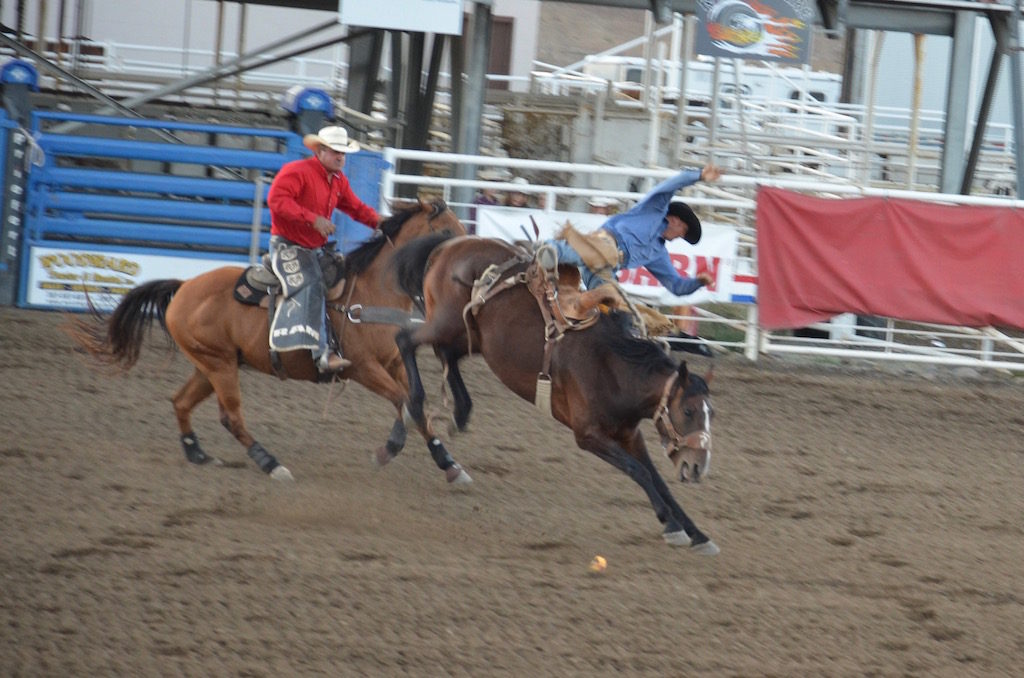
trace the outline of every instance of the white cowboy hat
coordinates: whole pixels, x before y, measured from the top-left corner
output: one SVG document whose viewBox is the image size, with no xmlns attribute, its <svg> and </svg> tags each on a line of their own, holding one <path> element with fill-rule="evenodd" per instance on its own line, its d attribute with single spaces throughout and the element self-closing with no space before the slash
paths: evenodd
<svg viewBox="0 0 1024 678">
<path fill-rule="evenodd" d="M 351 153 L 360 150 L 360 146 L 358 142 L 349 139 L 348 132 L 344 127 L 338 126 L 328 126 L 320 129 L 318 133 L 314 134 L 308 134 L 303 137 L 303 144 L 308 148 L 315 151 L 319 145 L 323 145 L 335 151 L 345 153 Z"/>
<path fill-rule="evenodd" d="M 508 181 L 513 177 L 507 169 L 485 169 L 478 171 L 478 176 L 480 180 L 491 181 Z"/>
</svg>

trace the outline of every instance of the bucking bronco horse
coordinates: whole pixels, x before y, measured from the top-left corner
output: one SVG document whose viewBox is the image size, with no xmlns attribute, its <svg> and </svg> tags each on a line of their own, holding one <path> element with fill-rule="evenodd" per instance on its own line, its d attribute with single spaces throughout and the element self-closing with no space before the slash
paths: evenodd
<svg viewBox="0 0 1024 678">
<path fill-rule="evenodd" d="M 401 288 L 424 307 L 425 323 L 398 331 L 397 338 L 410 382 L 410 413 L 421 427 L 424 423 L 424 390 L 416 359 L 416 347 L 429 344 L 444 364 L 455 407 L 455 424 L 461 429 L 467 424 L 472 402 L 460 375 L 457 362 L 472 351 L 481 355 L 495 375 L 512 391 L 573 430 L 577 444 L 624 472 L 645 490 L 669 544 L 686 545 L 700 554 L 716 554 L 719 548 L 691 520 L 673 497 L 651 460 L 639 428 L 641 421 L 652 418 L 681 481 L 698 481 L 709 472 L 712 410 L 707 380 L 689 371 L 685 362 L 678 364 L 659 342 L 635 334 L 632 315 L 618 310 L 602 311 L 600 305 L 611 300 L 571 298 L 580 281 L 577 268 L 556 266 L 552 249 L 533 251 L 497 240 L 470 236 L 452 238 L 440 235 L 423 237 L 399 250 L 393 261 Z"/>
</svg>

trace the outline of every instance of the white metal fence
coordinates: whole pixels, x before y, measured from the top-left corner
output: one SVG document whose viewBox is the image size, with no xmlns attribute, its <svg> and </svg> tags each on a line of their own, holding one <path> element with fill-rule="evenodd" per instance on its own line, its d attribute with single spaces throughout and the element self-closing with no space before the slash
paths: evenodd
<svg viewBox="0 0 1024 678">
<path fill-rule="evenodd" d="M 828 322 L 810 326 L 803 332 L 769 332 L 759 327 L 757 304 L 716 304 L 692 308 L 689 315 L 674 317 L 699 323 L 701 333 L 714 347 L 741 351 L 753 361 L 761 354 L 795 354 L 1024 371 L 1024 333 L 1008 334 L 991 327 L 977 329 L 912 322 L 896 318 L 859 318 L 847 313 Z M 593 176 L 619 177 L 624 185 L 637 178 L 653 183 L 672 175 L 676 170 L 550 162 L 392 149 L 386 149 L 385 157 L 395 168 L 401 160 L 424 162 L 425 174 L 404 174 L 386 170 L 381 193 L 384 200 L 395 199 L 413 189 L 421 196 L 440 196 L 464 216 L 470 212 L 473 192 L 487 188 L 503 191 L 516 190 L 545 199 L 545 209 L 584 211 L 587 200 L 593 197 L 613 197 L 625 202 L 639 199 L 644 193 L 626 190 L 608 191 L 592 188 Z M 686 200 L 712 222 L 734 225 L 740 233 L 736 269 L 756 274 L 755 190 L 760 186 L 771 186 L 821 195 L 884 196 L 937 202 L 1024 208 L 1024 201 L 985 197 L 934 194 L 891 188 L 873 188 L 840 181 L 824 181 L 818 178 L 788 179 L 727 174 L 714 184 L 699 183 L 686 191 Z M 454 178 L 464 166 L 505 170 L 505 181 Z M 528 184 L 511 183 L 510 177 L 562 176 L 558 185 L 531 180 Z"/>
</svg>

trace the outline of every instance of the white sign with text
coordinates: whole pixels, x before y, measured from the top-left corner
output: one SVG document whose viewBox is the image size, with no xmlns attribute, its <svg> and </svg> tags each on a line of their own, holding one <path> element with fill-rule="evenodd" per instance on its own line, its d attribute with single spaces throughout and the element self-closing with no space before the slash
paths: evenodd
<svg viewBox="0 0 1024 678">
<path fill-rule="evenodd" d="M 626 292 L 654 305 L 669 306 L 696 304 L 708 302 L 727 302 L 732 300 L 737 254 L 738 231 L 732 227 L 702 222 L 702 237 L 698 245 L 691 245 L 681 239 L 668 242 L 666 247 L 677 271 L 684 276 L 693 277 L 700 272 L 709 272 L 715 281 L 711 286 L 702 288 L 693 294 L 681 297 L 669 293 L 645 268 L 625 269 L 619 273 L 618 280 Z M 609 218 L 604 215 L 567 212 L 546 212 L 542 210 L 500 207 L 479 207 L 478 212 L 477 235 L 498 238 L 509 241 L 532 239 L 534 234 L 533 218 L 540 233 L 540 239 L 553 238 L 567 220 L 580 232 L 589 232 L 600 227 Z"/>
<path fill-rule="evenodd" d="M 462 31 L 463 11 L 463 0 L 339 0 L 339 21 L 344 25 L 432 33 L 461 35 Z"/>
<path fill-rule="evenodd" d="M 64 248 L 32 247 L 25 299 L 28 305 L 75 310 L 88 309 L 90 302 L 97 310 L 110 310 L 119 303 L 124 294 L 141 283 L 162 278 L 188 279 L 213 269 L 229 265 L 246 266 L 245 262 L 211 258 L 182 257 L 125 252 Z"/>
</svg>

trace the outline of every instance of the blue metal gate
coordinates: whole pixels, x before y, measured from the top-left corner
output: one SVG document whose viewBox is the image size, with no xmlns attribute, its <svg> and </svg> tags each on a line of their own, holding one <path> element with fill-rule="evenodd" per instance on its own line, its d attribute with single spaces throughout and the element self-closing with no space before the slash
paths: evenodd
<svg viewBox="0 0 1024 678">
<path fill-rule="evenodd" d="M 44 162 L 29 171 L 18 301 L 19 306 L 84 309 L 83 288 L 92 296 L 114 302 L 124 291 L 152 276 L 186 278 L 220 264 L 247 262 L 254 250 L 266 251 L 270 219 L 265 203 L 271 177 L 284 163 L 307 155 L 300 136 L 290 131 L 38 111 L 32 115 L 31 132 L 44 153 Z M 379 205 L 379 178 L 386 164 L 380 154 L 365 151 L 352 155 L 345 168 L 354 177 L 353 188 L 365 203 Z M 346 216 L 338 216 L 339 231 L 361 240 L 366 236 Z"/>
</svg>

